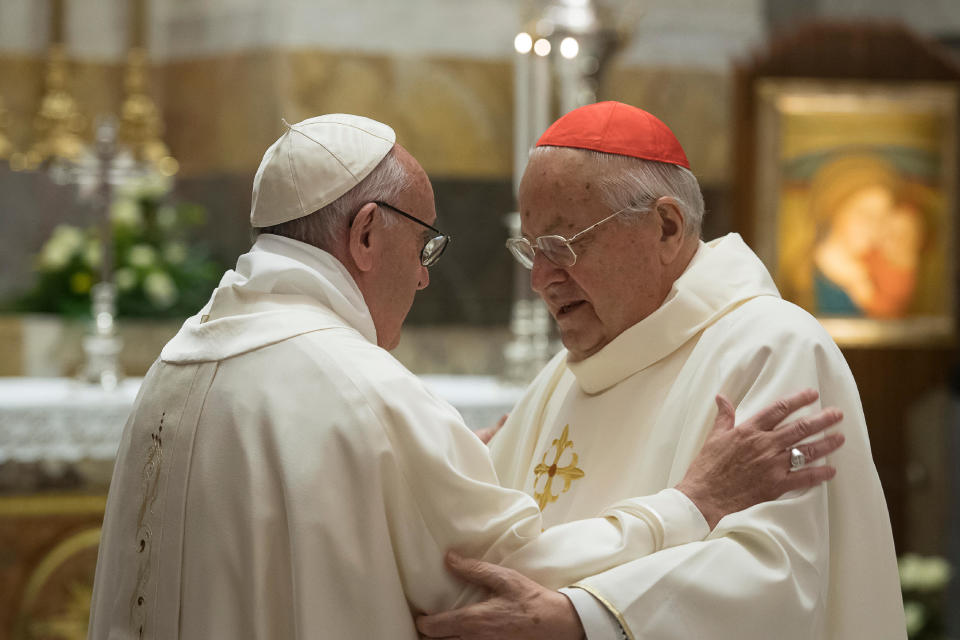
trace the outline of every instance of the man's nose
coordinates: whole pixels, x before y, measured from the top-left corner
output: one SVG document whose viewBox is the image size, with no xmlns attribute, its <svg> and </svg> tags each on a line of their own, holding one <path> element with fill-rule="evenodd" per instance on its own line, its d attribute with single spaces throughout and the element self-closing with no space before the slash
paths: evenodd
<svg viewBox="0 0 960 640">
<path fill-rule="evenodd" d="M 563 281 L 567 276 L 565 269 L 559 267 L 545 257 L 540 251 L 535 251 L 533 263 L 531 270 L 531 288 L 541 296 L 549 285 Z"/>
<path fill-rule="evenodd" d="M 426 266 L 421 266 L 421 273 L 420 278 L 418 284 L 418 290 L 422 290 L 426 288 L 429 284 L 430 278 L 429 274 L 429 270 Z"/>
</svg>

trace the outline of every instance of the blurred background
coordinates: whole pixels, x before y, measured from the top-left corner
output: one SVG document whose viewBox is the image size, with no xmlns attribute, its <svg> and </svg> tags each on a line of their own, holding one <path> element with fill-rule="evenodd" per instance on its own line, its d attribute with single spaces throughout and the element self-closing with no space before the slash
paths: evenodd
<svg viewBox="0 0 960 640">
<path fill-rule="evenodd" d="M 799 281 L 796 301 L 822 318 L 843 349 L 858 382 L 899 550 L 911 638 L 960 637 L 960 594 L 949 580 L 960 556 L 960 435 L 956 341 L 958 88 L 960 84 L 960 4 L 955 0 L 527 0 L 272 0 L 0 0 L 0 594 L 0 638 L 84 638 L 92 568 L 116 442 L 143 373 L 182 321 L 200 307 L 221 275 L 250 244 L 248 221 L 252 178 L 263 152 L 292 122 L 327 112 L 357 113 L 388 123 L 434 181 L 440 228 L 455 238 L 409 315 L 397 357 L 457 406 L 474 429 L 496 420 L 558 346 L 548 318 L 502 245 L 516 221 L 515 190 L 530 146 L 554 118 L 583 103 L 615 99 L 646 109 L 666 122 L 681 141 L 706 196 L 705 240 L 738 231 L 757 250 L 786 292 Z M 841 312 L 802 294 L 804 258 L 830 230 L 803 203 L 814 200 L 835 159 L 852 150 L 882 160 L 906 200 L 890 219 L 915 226 L 885 233 L 914 268 L 891 302 Z"/>
</svg>

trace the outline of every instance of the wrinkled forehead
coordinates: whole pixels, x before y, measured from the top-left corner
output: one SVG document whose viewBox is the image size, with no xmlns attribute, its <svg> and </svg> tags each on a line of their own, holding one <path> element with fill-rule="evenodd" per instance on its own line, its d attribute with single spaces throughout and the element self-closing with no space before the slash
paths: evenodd
<svg viewBox="0 0 960 640">
<path fill-rule="evenodd" d="M 407 175 L 407 187 L 401 191 L 400 200 L 415 216 L 431 224 L 436 218 L 434 195 L 432 183 L 425 171 L 419 163 L 405 148 L 398 144 L 394 148 L 399 162 L 403 165 Z"/>
<path fill-rule="evenodd" d="M 608 208 L 604 201 L 602 190 L 602 174 L 597 163 L 590 153 L 579 149 L 553 147 L 540 147 L 532 154 L 520 185 L 518 195 L 521 217 L 521 229 L 525 235 L 563 234 L 577 231 L 593 223 Z"/>
<path fill-rule="evenodd" d="M 404 169 L 407 177 L 408 188 L 423 188 L 425 185 L 430 187 L 430 181 L 425 171 L 417 160 L 400 144 L 395 144 L 393 150 L 398 161 Z"/>
</svg>

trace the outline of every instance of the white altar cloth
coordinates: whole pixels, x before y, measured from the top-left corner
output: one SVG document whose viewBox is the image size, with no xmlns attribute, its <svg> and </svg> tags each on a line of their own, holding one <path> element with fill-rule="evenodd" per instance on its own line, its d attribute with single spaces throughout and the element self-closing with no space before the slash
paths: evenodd
<svg viewBox="0 0 960 640">
<path fill-rule="evenodd" d="M 111 460 L 115 456 L 123 428 L 141 383 L 142 378 L 127 378 L 113 392 L 68 378 L 10 378 L 0 378 L 0 462 L 76 462 L 82 460 Z M 503 383 L 490 376 L 423 375 L 422 379 L 437 394 L 458 409 L 470 427 L 475 429 L 493 425 L 501 415 L 510 411 L 522 393 L 522 387 Z"/>
</svg>

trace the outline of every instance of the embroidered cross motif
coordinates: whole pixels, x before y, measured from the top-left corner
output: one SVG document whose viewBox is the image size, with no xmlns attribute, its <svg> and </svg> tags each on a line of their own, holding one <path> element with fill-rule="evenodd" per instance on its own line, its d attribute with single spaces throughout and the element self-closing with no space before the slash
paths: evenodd
<svg viewBox="0 0 960 640">
<path fill-rule="evenodd" d="M 549 449 L 543 454 L 542 462 L 535 467 L 534 497 L 537 501 L 541 511 L 551 502 L 555 502 L 561 493 L 568 491 L 573 480 L 584 477 L 585 472 L 576 466 L 578 461 L 578 454 L 572 451 L 574 443 L 568 439 L 569 425 L 565 426 L 559 439 L 554 439 Z M 559 476 L 563 479 L 564 485 L 561 491 L 555 494 L 551 491 L 554 478 Z M 571 449 L 570 453 L 572 457 L 570 463 L 564 466 L 559 466 L 560 460 L 567 448 Z M 541 480 L 545 477 L 545 483 L 541 491 L 536 490 Z M 547 457 L 555 451 L 552 463 L 547 464 Z"/>
<path fill-rule="evenodd" d="M 162 412 L 157 430 L 149 434 L 150 439 L 141 473 L 141 485 L 142 499 L 138 514 L 135 544 L 135 550 L 140 556 L 137 572 L 137 583 L 130 603 L 131 626 L 138 629 L 139 638 L 143 636 L 146 619 L 146 611 L 144 594 L 148 589 L 148 584 L 151 579 L 150 571 L 152 566 L 152 525 L 156 520 L 154 504 L 158 497 L 161 467 L 164 456 L 162 441 L 165 422 L 165 412 Z"/>
</svg>

